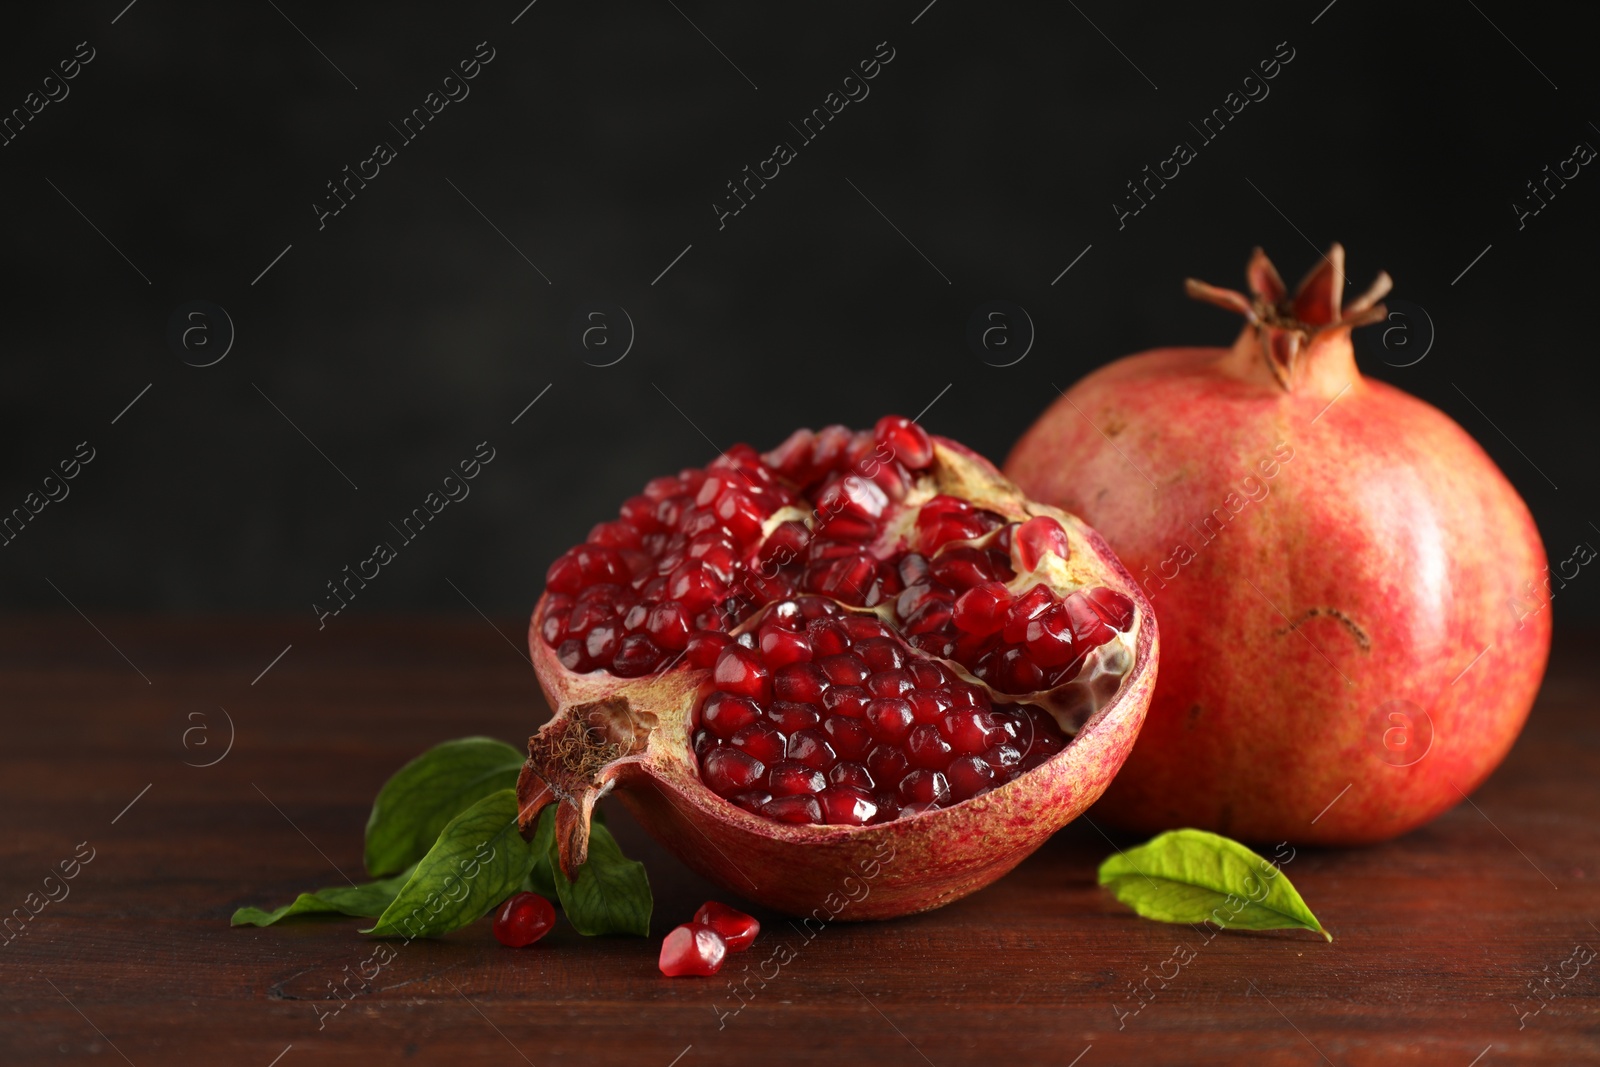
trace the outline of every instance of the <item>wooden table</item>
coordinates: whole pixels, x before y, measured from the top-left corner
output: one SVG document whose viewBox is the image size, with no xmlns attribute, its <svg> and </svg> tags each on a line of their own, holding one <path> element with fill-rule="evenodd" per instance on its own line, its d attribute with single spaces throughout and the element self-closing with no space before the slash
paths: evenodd
<svg viewBox="0 0 1600 1067">
<path fill-rule="evenodd" d="M 1206 943 L 1191 929 L 1137 920 L 1094 885 L 1094 869 L 1112 846 L 1080 820 L 993 888 L 934 913 L 880 925 L 835 924 L 806 941 L 778 915 L 759 911 L 766 939 L 788 939 L 798 956 L 739 1012 L 724 980 L 663 979 L 654 968 L 661 935 L 709 897 L 738 901 L 689 873 L 613 807 L 609 819 L 627 851 L 647 864 L 656 895 L 655 938 L 583 939 L 563 925 L 532 950 L 502 949 L 483 921 L 442 940 L 405 946 L 369 992 L 344 1004 L 328 989 L 371 952 L 353 920 L 307 921 L 266 929 L 228 927 L 235 906 L 286 902 L 300 889 L 341 883 L 335 867 L 359 877 L 363 826 L 372 795 L 391 770 L 435 741 L 472 733 L 522 738 L 546 715 L 520 646 L 520 620 L 409 620 L 336 619 L 320 634 L 306 620 L 197 622 L 73 615 L 0 622 L 0 800 L 4 806 L 0 909 L 18 908 L 60 861 L 94 850 L 61 901 L 49 903 L 0 952 L 0 1063 L 303 1065 L 321 1063 L 760 1065 L 784 1063 L 965 1064 L 1435 1064 L 1600 1063 L 1600 959 L 1587 966 L 1535 1015 L 1528 982 L 1555 974 L 1578 942 L 1600 949 L 1600 754 L 1594 638 L 1560 643 L 1535 714 L 1510 759 L 1474 797 L 1427 828 L 1381 847 L 1346 852 L 1299 849 L 1288 873 L 1337 939 L 1329 946 L 1308 933 L 1223 934 Z M 1129 985 L 1161 970 L 1180 942 L 1198 953 L 1136 1016 Z"/>
</svg>

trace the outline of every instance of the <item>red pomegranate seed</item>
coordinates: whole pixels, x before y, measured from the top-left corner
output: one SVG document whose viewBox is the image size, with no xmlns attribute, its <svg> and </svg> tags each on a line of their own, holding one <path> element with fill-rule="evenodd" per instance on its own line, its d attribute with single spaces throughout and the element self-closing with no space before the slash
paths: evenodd
<svg viewBox="0 0 1600 1067">
<path fill-rule="evenodd" d="M 493 934 L 501 944 L 515 948 L 524 947 L 540 940 L 555 924 L 555 909 L 546 898 L 530 892 L 520 892 L 507 899 L 496 912 L 492 925 Z"/>
<path fill-rule="evenodd" d="M 979 756 L 973 755 L 963 755 L 952 761 L 945 773 L 948 778 L 952 797 L 957 800 L 969 799 L 983 789 L 991 788 L 996 781 L 997 776 L 993 767 Z"/>
<path fill-rule="evenodd" d="M 1004 584 L 997 582 L 990 581 L 980 583 L 965 591 L 955 600 L 951 620 L 958 629 L 973 634 L 991 634 L 999 630 L 1012 603 L 1012 598 Z"/>
<path fill-rule="evenodd" d="M 761 808 L 760 813 L 773 820 L 791 823 L 810 823 L 814 824 L 823 822 L 823 815 L 818 799 L 810 795 L 789 795 L 775 797 Z"/>
<path fill-rule="evenodd" d="M 905 657 L 900 647 L 890 638 L 869 638 L 855 643 L 853 650 L 865 663 L 871 671 L 876 672 L 892 670 L 905 666 Z"/>
<path fill-rule="evenodd" d="M 964 500 L 946 495 L 932 497 L 919 511 L 916 519 L 917 547 L 924 554 L 931 554 L 950 541 L 971 539 L 982 535 L 984 527 L 971 504 Z"/>
<path fill-rule="evenodd" d="M 765 722 L 753 722 L 738 730 L 729 742 L 739 750 L 769 766 L 783 759 L 787 753 L 788 744 L 783 734 L 777 729 Z"/>
<path fill-rule="evenodd" d="M 670 932 L 663 942 L 658 964 L 661 973 L 669 977 L 684 976 L 711 976 L 719 971 L 728 949 L 723 937 L 713 927 L 696 923 L 681 925 Z"/>
<path fill-rule="evenodd" d="M 1069 663 L 1078 656 L 1078 649 L 1073 639 L 1070 618 L 1064 607 L 1052 606 L 1038 617 L 1028 622 L 1024 635 L 1024 641 L 1028 652 L 1033 661 L 1044 668 L 1058 667 Z"/>
<path fill-rule="evenodd" d="M 700 721 L 705 727 L 722 739 L 731 739 L 739 729 L 755 722 L 760 715 L 760 711 L 754 701 L 724 693 L 712 693 L 701 706 Z"/>
<path fill-rule="evenodd" d="M 1069 556 L 1069 541 L 1065 530 L 1057 520 L 1049 516 L 1036 516 L 1017 527 L 1013 532 L 1013 543 L 1023 567 L 1028 571 L 1036 570 L 1045 554 L 1053 554 L 1065 561 Z"/>
<path fill-rule="evenodd" d="M 899 787 L 901 795 L 907 802 L 937 805 L 949 798 L 949 782 L 941 771 L 925 769 L 916 769 L 907 774 L 901 781 Z"/>
<path fill-rule="evenodd" d="M 760 931 L 760 923 L 753 917 L 716 901 L 707 901 L 695 914 L 692 923 L 711 927 L 721 935 L 729 952 L 741 952 L 749 948 Z"/>
<path fill-rule="evenodd" d="M 837 755 L 843 760 L 858 761 L 868 753 L 875 742 L 864 719 L 842 715 L 832 715 L 823 721 L 823 727 Z"/>
<path fill-rule="evenodd" d="M 812 645 L 814 656 L 819 658 L 842 653 L 850 647 L 850 636 L 839 619 L 815 619 L 808 623 L 807 632 Z"/>
<path fill-rule="evenodd" d="M 855 686 L 835 686 L 827 690 L 822 697 L 825 709 L 832 714 L 857 718 L 864 718 L 870 698 L 863 688 Z"/>
<path fill-rule="evenodd" d="M 919 470 L 927 467 L 933 460 L 933 446 L 929 435 L 916 423 L 899 416 L 885 416 L 879 420 L 874 429 L 874 436 L 877 442 L 890 448 L 895 459 L 910 470 Z"/>
<path fill-rule="evenodd" d="M 737 643 L 723 650 L 715 664 L 711 680 L 718 690 L 732 693 L 763 703 L 772 697 L 771 674 L 755 654 Z"/>
<path fill-rule="evenodd" d="M 1092 649 L 1110 640 L 1115 635 L 1089 599 L 1080 591 L 1068 595 L 1062 603 L 1069 620 L 1071 631 L 1075 641 L 1082 650 Z"/>
<path fill-rule="evenodd" d="M 1001 635 L 1006 642 L 1014 644 L 1025 640 L 1028 623 L 1043 614 L 1056 603 L 1056 597 L 1043 583 L 1035 585 L 1015 601 L 1009 611 Z"/>
<path fill-rule="evenodd" d="M 809 640 L 805 635 L 769 623 L 761 627 L 759 641 L 763 661 L 771 668 L 776 669 L 795 663 L 809 661 L 813 655 Z"/>
<path fill-rule="evenodd" d="M 866 681 L 865 688 L 870 695 L 876 697 L 887 697 L 902 696 L 913 689 L 914 683 L 911 673 L 905 669 L 893 668 L 870 674 Z"/>
<path fill-rule="evenodd" d="M 945 738 L 956 753 L 966 755 L 981 753 L 996 745 L 1008 740 L 1009 736 L 995 721 L 994 716 L 989 712 L 974 710 L 955 711 L 943 716 L 938 725 L 939 733 Z"/>
<path fill-rule="evenodd" d="M 767 788 L 776 798 L 804 794 L 814 795 L 826 787 L 826 779 L 822 772 L 799 762 L 786 760 L 772 767 L 768 775 Z"/>
<path fill-rule="evenodd" d="M 1120 632 L 1126 632 L 1132 625 L 1134 614 L 1133 602 L 1125 595 L 1104 587 L 1099 587 L 1089 591 L 1086 596 L 1107 624 Z"/>
<path fill-rule="evenodd" d="M 702 778 L 713 791 L 723 796 L 743 792 L 764 784 L 766 768 L 763 762 L 738 749 L 730 747 L 719 747 L 709 752 L 701 763 Z"/>
<path fill-rule="evenodd" d="M 953 699 L 950 693 L 936 690 L 914 690 L 906 694 L 906 699 L 911 706 L 914 721 L 919 724 L 938 723 L 953 706 Z"/>
<path fill-rule="evenodd" d="M 909 759 L 903 751 L 890 744 L 877 744 L 867 758 L 867 768 L 874 781 L 887 788 L 893 790 L 910 769 Z"/>
<path fill-rule="evenodd" d="M 877 813 L 878 807 L 868 790 L 847 785 L 834 785 L 823 790 L 817 797 L 825 821 L 831 825 L 866 825 Z"/>
<path fill-rule="evenodd" d="M 772 703 L 765 711 L 767 720 L 786 735 L 791 735 L 800 730 L 817 725 L 822 719 L 821 713 L 815 704 L 779 700 Z"/>
<path fill-rule="evenodd" d="M 944 739 L 935 725 L 925 723 L 913 727 L 906 741 L 906 750 L 913 766 L 935 770 L 943 770 L 949 765 L 953 754 L 952 744 Z"/>
<path fill-rule="evenodd" d="M 703 669 L 712 667 L 722 649 L 733 643 L 726 633 L 702 630 L 691 635 L 686 646 L 685 660 L 691 667 Z"/>
<path fill-rule="evenodd" d="M 834 785 L 851 786 L 870 792 L 875 784 L 871 775 L 865 766 L 857 762 L 842 762 L 835 765 L 828 774 L 829 781 Z"/>
<path fill-rule="evenodd" d="M 872 673 L 860 657 L 848 652 L 823 657 L 817 664 L 831 685 L 861 685 Z"/>
<path fill-rule="evenodd" d="M 807 703 L 815 703 L 821 700 L 828 685 L 827 680 L 815 663 L 790 664 L 777 669 L 773 676 L 773 693 L 777 699 Z"/>
<path fill-rule="evenodd" d="M 869 728 L 875 738 L 882 742 L 898 745 L 907 738 L 915 721 L 910 703 L 902 698 L 874 698 L 866 704 L 866 718 Z"/>
<path fill-rule="evenodd" d="M 825 733 L 816 728 L 805 728 L 791 735 L 788 742 L 787 755 L 789 759 L 820 771 L 827 771 L 837 762 L 838 756 Z"/>
</svg>

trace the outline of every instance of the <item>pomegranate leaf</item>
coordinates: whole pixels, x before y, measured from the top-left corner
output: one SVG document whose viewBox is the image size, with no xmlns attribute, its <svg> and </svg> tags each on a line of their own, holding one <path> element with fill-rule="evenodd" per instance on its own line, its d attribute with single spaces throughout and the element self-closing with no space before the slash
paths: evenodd
<svg viewBox="0 0 1600 1067">
<path fill-rule="evenodd" d="M 442 935 L 475 921 L 519 889 L 532 867 L 533 854 L 517 829 L 518 802 L 514 788 L 506 788 L 482 798 L 448 822 L 392 903 L 365 933 L 410 938 Z"/>
<path fill-rule="evenodd" d="M 290 904 L 268 911 L 253 907 L 242 907 L 236 910 L 231 919 L 231 925 L 269 926 L 285 918 L 315 914 L 334 914 L 373 918 L 380 916 L 393 901 L 413 872 L 408 869 L 399 875 L 355 886 L 337 886 L 301 894 Z"/>
<path fill-rule="evenodd" d="M 549 834 L 545 857 L 562 908 L 573 927 L 582 935 L 621 934 L 648 936 L 653 901 L 644 864 L 626 859 L 614 838 L 602 823 L 591 822 L 587 861 L 579 869 L 576 881 L 568 881 L 561 870 L 553 830 Z M 546 824 L 541 820 L 540 834 Z"/>
<path fill-rule="evenodd" d="M 1099 867 L 1099 883 L 1112 889 L 1117 898 L 1144 918 L 1173 923 L 1210 922 L 1221 927 L 1254 930 L 1301 928 L 1315 931 L 1331 941 L 1333 936 L 1325 930 L 1280 868 L 1243 845 L 1219 835 L 1193 828 L 1165 832 L 1147 843 L 1110 857 Z"/>
<path fill-rule="evenodd" d="M 447 823 L 477 801 L 500 790 L 513 787 L 527 755 L 507 744 L 487 737 L 468 737 L 440 743 L 409 762 L 387 780 L 375 800 L 366 829 L 365 866 L 372 876 L 391 874 L 415 863 L 428 852 Z"/>
</svg>

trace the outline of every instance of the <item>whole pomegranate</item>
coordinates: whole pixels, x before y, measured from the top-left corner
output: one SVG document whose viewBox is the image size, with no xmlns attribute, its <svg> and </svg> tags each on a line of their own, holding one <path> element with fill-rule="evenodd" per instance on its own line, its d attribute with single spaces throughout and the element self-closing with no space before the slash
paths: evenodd
<svg viewBox="0 0 1600 1067">
<path fill-rule="evenodd" d="M 1482 449 L 1452 420 L 1426 403 L 1356 371 L 1351 327 L 1383 319 L 1387 274 L 1343 310 L 1344 251 L 1336 244 L 1291 297 L 1260 248 L 1248 265 L 1249 296 L 1188 281 L 1189 294 L 1236 311 L 1249 321 L 1232 348 L 1160 349 L 1119 360 L 1087 376 L 1052 406 L 1018 443 L 1004 468 L 1028 494 L 1079 513 L 1106 536 L 1158 612 L 1166 641 L 1160 684 L 1134 752 L 1100 804 L 1108 820 L 1146 832 L 1188 825 L 1256 841 L 1352 844 L 1382 840 L 1415 828 L 1459 802 L 1498 765 L 1519 732 L 1539 685 L 1550 643 L 1550 615 L 1517 609 L 1519 591 L 1544 574 L 1545 554 L 1527 507 Z"/>
<path fill-rule="evenodd" d="M 891 415 L 868 432 L 800 430 L 769 454 L 738 444 L 706 467 L 656 479 L 551 566 L 528 635 L 533 664 L 555 716 L 533 737 L 518 788 L 523 831 L 552 803 L 562 866 L 571 874 L 584 862 L 595 800 L 615 789 L 643 826 L 695 869 L 738 894 L 786 911 L 849 919 L 883 918 L 936 907 L 984 886 L 1005 873 L 1100 796 L 1130 750 L 1147 708 L 1157 662 L 1156 628 L 1140 592 L 1097 535 L 1068 513 L 1029 501 L 980 456 Z"/>
</svg>

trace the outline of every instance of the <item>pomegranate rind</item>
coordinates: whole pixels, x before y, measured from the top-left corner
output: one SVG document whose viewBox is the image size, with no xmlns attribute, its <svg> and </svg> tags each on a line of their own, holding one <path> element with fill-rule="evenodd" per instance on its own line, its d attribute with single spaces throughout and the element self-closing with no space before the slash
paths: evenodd
<svg viewBox="0 0 1600 1067">
<path fill-rule="evenodd" d="M 555 715 L 530 741 L 530 760 L 519 783 L 520 822 L 528 833 L 543 806 L 557 804 L 557 837 L 565 867 L 573 870 L 585 851 L 588 813 L 597 797 L 613 791 L 645 829 L 695 871 L 740 896 L 791 914 L 843 921 L 883 919 L 937 908 L 983 888 L 1008 872 L 1102 795 L 1134 745 L 1151 699 L 1159 656 L 1157 623 L 1139 588 L 1099 535 L 1069 513 L 1030 501 L 983 458 L 952 441 L 934 439 L 939 490 L 973 499 L 1011 519 L 1050 514 L 1067 529 L 1072 547 L 1070 566 L 1083 581 L 1122 592 L 1135 604 L 1135 622 L 1127 634 L 1132 659 L 1115 693 L 1092 709 L 1062 751 L 1021 776 L 976 798 L 880 824 L 855 827 L 782 823 L 747 812 L 713 793 L 701 780 L 690 742 L 696 694 L 710 672 L 679 666 L 661 675 L 637 679 L 569 672 L 540 636 L 544 597 L 530 619 L 529 647 L 538 680 Z M 593 739 L 603 758 L 573 750 L 580 737 Z"/>
</svg>

